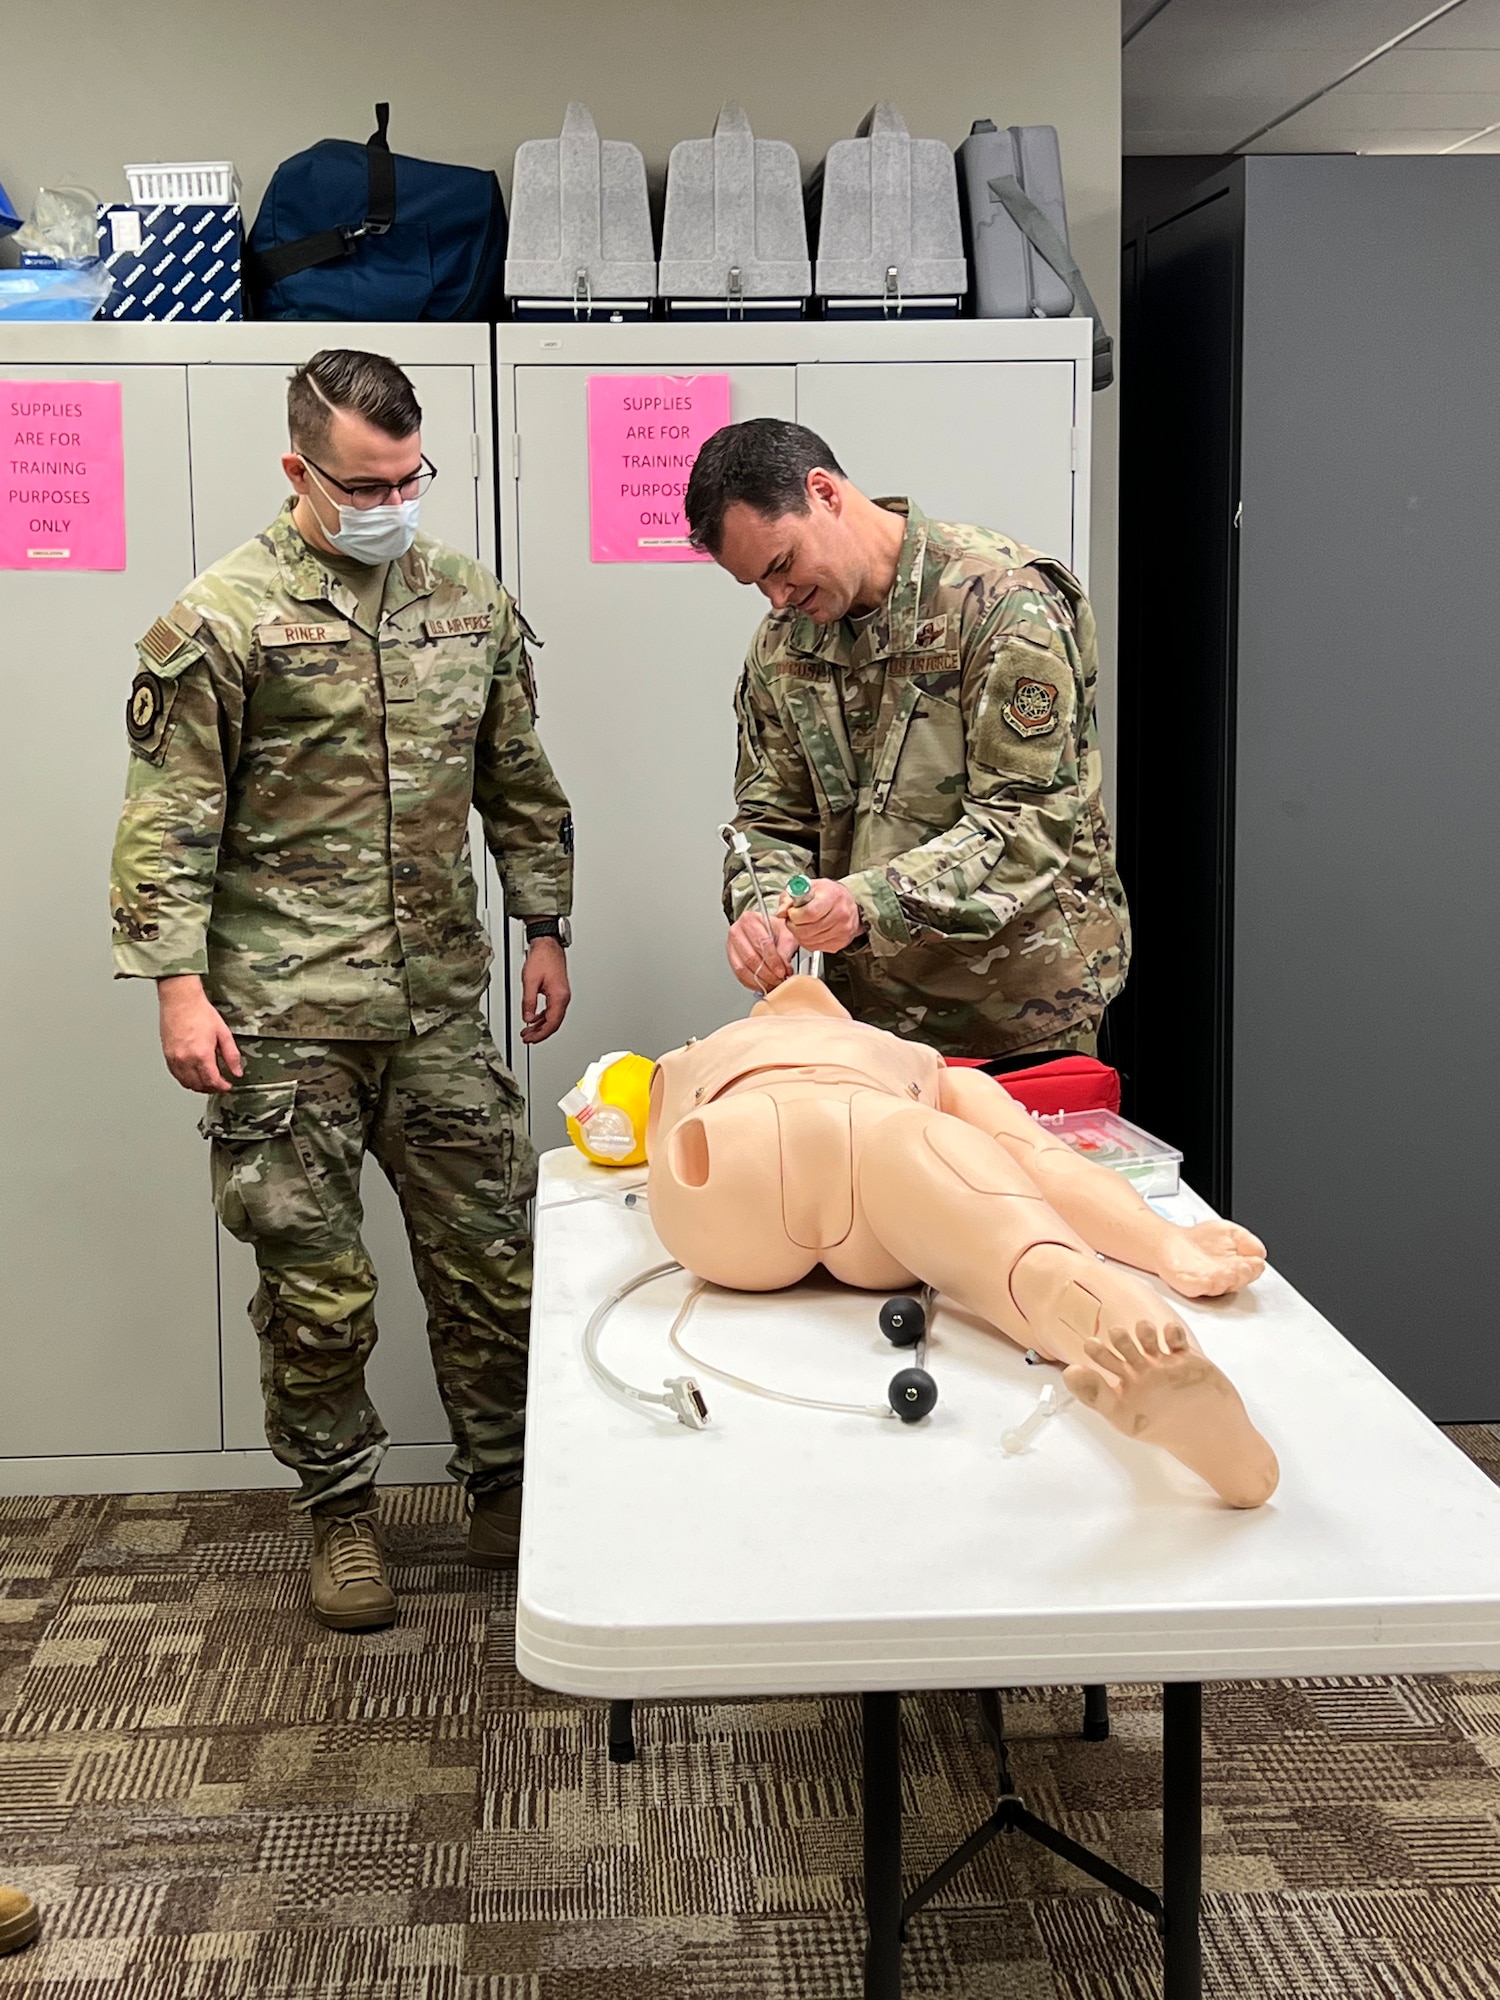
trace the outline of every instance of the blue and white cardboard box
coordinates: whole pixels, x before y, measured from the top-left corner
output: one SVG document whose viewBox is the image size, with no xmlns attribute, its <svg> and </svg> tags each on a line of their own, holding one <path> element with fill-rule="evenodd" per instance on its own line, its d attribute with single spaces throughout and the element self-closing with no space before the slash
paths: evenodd
<svg viewBox="0 0 1500 2000">
<path fill-rule="evenodd" d="M 242 220 L 239 205 L 106 204 L 100 207 L 100 255 L 114 279 L 114 288 L 98 315 L 98 320 L 216 322 L 242 319 Z"/>
</svg>

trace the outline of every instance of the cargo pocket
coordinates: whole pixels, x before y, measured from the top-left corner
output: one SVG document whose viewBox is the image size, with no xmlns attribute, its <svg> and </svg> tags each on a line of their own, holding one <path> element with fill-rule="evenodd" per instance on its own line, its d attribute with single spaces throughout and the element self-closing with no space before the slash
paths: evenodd
<svg viewBox="0 0 1500 2000">
<path fill-rule="evenodd" d="M 485 1051 L 485 1059 L 500 1098 L 500 1117 L 506 1133 L 505 1148 L 507 1167 L 507 1206 L 514 1207 L 529 1201 L 535 1194 L 537 1182 L 537 1156 L 528 1132 L 526 1102 L 516 1078 L 497 1051 L 491 1047 Z"/>
<path fill-rule="evenodd" d="M 298 1085 L 294 1082 L 263 1085 L 240 1085 L 209 1103 L 198 1129 L 209 1139 L 213 1203 L 221 1223 L 234 1236 L 243 1242 L 310 1245 L 328 1235 L 328 1222 L 315 1185 L 311 1150 L 293 1125 Z"/>
<path fill-rule="evenodd" d="M 438 1089 L 407 1093 L 400 1112 L 398 1188 L 409 1219 L 418 1214 L 428 1235 L 489 1242 L 509 1226 L 507 1219 L 528 1199 L 534 1185 L 534 1158 L 524 1128 L 524 1110 L 519 1088 L 485 1035 L 483 1043 L 467 1050 Z"/>
</svg>

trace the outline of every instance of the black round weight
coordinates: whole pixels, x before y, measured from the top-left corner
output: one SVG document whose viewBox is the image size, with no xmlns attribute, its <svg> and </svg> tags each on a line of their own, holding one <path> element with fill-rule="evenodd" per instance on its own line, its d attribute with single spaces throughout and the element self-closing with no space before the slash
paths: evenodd
<svg viewBox="0 0 1500 2000">
<path fill-rule="evenodd" d="M 886 1300 L 880 1309 L 879 1322 L 882 1331 L 892 1344 L 901 1348 L 912 1347 L 919 1343 L 925 1331 L 926 1315 L 922 1301 L 908 1296 L 896 1296 Z"/>
<path fill-rule="evenodd" d="M 895 1414 L 905 1423 L 914 1423 L 927 1415 L 936 1405 L 938 1398 L 937 1383 L 926 1370 L 914 1367 L 901 1370 L 891 1380 L 888 1390 L 888 1399 Z"/>
</svg>

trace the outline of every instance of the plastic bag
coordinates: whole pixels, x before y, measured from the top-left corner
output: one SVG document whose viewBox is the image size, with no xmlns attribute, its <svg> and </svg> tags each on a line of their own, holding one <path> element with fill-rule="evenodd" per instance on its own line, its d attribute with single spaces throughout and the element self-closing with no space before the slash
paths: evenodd
<svg viewBox="0 0 1500 2000">
<path fill-rule="evenodd" d="M 91 191 L 79 186 L 38 189 L 27 224 L 15 233 L 14 242 L 24 258 L 32 255 L 61 266 L 93 262 L 99 256 L 98 197 Z"/>
<path fill-rule="evenodd" d="M 107 268 L 99 262 L 62 269 L 29 268 L 0 270 L 0 327 L 22 321 L 84 321 L 93 319 L 112 291 L 113 279 Z"/>
</svg>

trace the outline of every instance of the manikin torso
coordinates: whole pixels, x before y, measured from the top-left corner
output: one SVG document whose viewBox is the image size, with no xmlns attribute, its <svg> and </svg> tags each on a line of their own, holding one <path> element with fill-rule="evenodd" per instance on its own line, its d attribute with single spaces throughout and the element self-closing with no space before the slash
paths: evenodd
<svg viewBox="0 0 1500 2000">
<path fill-rule="evenodd" d="M 902 1105 L 938 1106 L 942 1060 L 932 1049 L 855 1022 L 819 981 L 796 977 L 756 1004 L 749 1017 L 662 1057 L 654 1084 L 649 1138 L 652 1216 L 669 1249 L 698 1274 L 740 1289 L 765 1289 L 793 1282 L 820 1262 L 845 1282 L 871 1290 L 911 1283 L 914 1278 L 873 1235 L 860 1212 L 858 1163 L 863 1140 L 873 1126 Z"/>
</svg>

